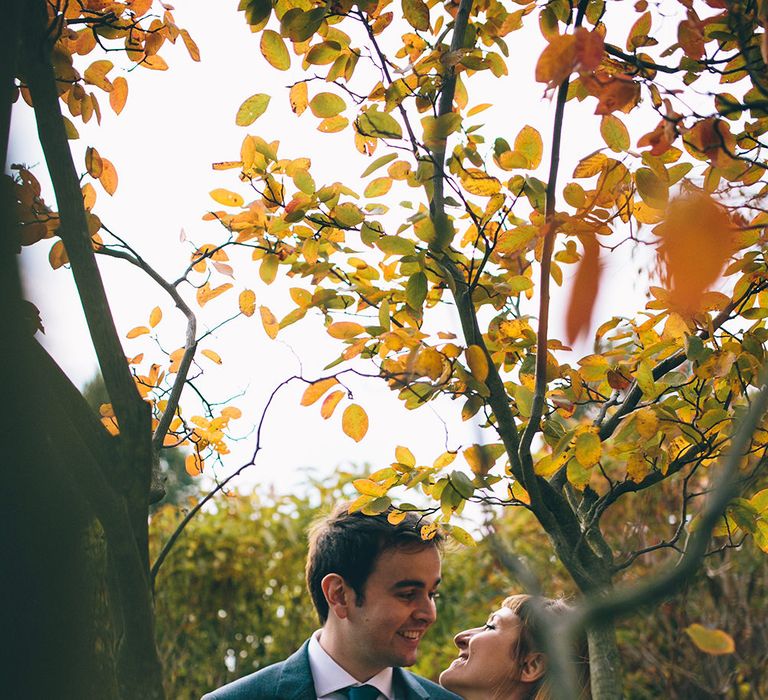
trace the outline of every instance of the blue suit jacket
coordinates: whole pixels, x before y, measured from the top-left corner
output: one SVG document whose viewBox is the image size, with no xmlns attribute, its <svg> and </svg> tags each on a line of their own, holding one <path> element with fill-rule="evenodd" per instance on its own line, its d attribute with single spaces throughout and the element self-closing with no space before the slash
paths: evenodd
<svg viewBox="0 0 768 700">
<path fill-rule="evenodd" d="M 317 700 L 309 662 L 308 642 L 305 642 L 300 649 L 286 660 L 267 667 L 231 683 L 203 696 L 203 700 Z M 460 700 L 460 698 L 432 682 L 400 668 L 394 668 L 393 683 L 398 692 L 408 700 Z"/>
</svg>

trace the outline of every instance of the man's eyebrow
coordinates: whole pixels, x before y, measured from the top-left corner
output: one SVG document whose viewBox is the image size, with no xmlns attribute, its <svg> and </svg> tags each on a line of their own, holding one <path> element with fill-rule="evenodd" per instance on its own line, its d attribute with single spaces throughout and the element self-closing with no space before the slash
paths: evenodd
<svg viewBox="0 0 768 700">
<path fill-rule="evenodd" d="M 417 579 L 409 580 L 411 579 L 405 579 L 396 582 L 393 586 L 393 588 L 407 588 L 411 587 L 422 588 L 427 588 L 426 584 L 422 581 Z M 442 580 L 438 578 L 433 587 L 436 587 Z"/>
</svg>

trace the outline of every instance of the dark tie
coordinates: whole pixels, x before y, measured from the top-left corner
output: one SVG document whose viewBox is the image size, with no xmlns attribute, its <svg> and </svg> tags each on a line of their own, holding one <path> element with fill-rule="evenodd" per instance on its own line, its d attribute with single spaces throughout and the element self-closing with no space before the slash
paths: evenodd
<svg viewBox="0 0 768 700">
<path fill-rule="evenodd" d="M 378 689 L 369 685 L 363 685 L 361 686 L 351 686 L 347 688 L 347 692 L 349 700 L 377 700 L 379 693 Z"/>
</svg>

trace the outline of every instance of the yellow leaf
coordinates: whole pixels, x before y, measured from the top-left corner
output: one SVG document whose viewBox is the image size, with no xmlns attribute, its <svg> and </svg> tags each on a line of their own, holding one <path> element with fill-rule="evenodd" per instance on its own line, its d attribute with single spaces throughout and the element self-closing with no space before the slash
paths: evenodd
<svg viewBox="0 0 768 700">
<path fill-rule="evenodd" d="M 655 411 L 648 406 L 637 411 L 635 415 L 635 424 L 639 435 L 647 440 L 655 436 L 658 430 L 659 421 Z"/>
<path fill-rule="evenodd" d="M 244 201 L 241 195 L 225 189 L 219 188 L 213 190 L 208 194 L 218 203 L 225 206 L 239 207 L 243 205 Z"/>
<path fill-rule="evenodd" d="M 201 350 L 201 354 L 205 356 L 217 364 L 222 364 L 221 358 L 215 351 L 208 349 Z"/>
<path fill-rule="evenodd" d="M 198 288 L 196 296 L 199 306 L 203 307 L 206 303 L 230 289 L 233 285 L 230 283 L 225 283 L 214 288 L 211 288 L 210 283 L 206 282 L 202 287 Z"/>
<path fill-rule="evenodd" d="M 271 339 L 275 339 L 279 330 L 279 324 L 276 318 L 269 308 L 265 306 L 259 306 L 260 314 L 264 330 Z"/>
<path fill-rule="evenodd" d="M 337 390 L 330 393 L 324 400 L 321 406 L 321 416 L 325 419 L 330 418 L 339 402 L 344 396 L 345 392 L 341 390 Z"/>
<path fill-rule="evenodd" d="M 363 495 L 373 496 L 377 498 L 386 495 L 387 488 L 381 484 L 379 484 L 369 479 L 358 479 L 353 481 L 353 485 L 356 490 Z"/>
<path fill-rule="evenodd" d="M 514 151 L 524 155 L 528 162 L 528 167 L 532 169 L 537 168 L 541 162 L 543 150 L 543 142 L 540 133 L 533 127 L 526 125 L 519 133 L 515 139 L 514 146 Z"/>
<path fill-rule="evenodd" d="M 239 419 L 242 415 L 242 411 L 238 408 L 233 406 L 229 406 L 224 408 L 221 412 L 221 416 L 231 419 Z"/>
<path fill-rule="evenodd" d="M 342 417 L 342 429 L 347 435 L 357 442 L 361 441 L 367 432 L 369 424 L 368 417 L 363 408 L 357 404 L 350 404 L 345 410 Z"/>
<path fill-rule="evenodd" d="M 452 525 L 449 531 L 450 536 L 463 545 L 472 547 L 477 545 L 477 543 L 469 532 L 458 526 Z"/>
<path fill-rule="evenodd" d="M 162 312 L 160 307 L 155 307 L 152 311 L 150 315 L 149 320 L 150 327 L 154 328 L 158 325 L 162 318 Z"/>
<path fill-rule="evenodd" d="M 640 483 L 651 471 L 651 467 L 643 454 L 632 453 L 629 457 L 626 464 L 627 474 L 627 478 L 636 483 Z"/>
<path fill-rule="evenodd" d="M 685 631 L 697 647 L 706 653 L 713 655 L 722 655 L 734 653 L 735 647 L 733 638 L 727 633 L 718 629 L 711 629 L 696 623 L 685 628 Z"/>
<path fill-rule="evenodd" d="M 192 453 L 185 458 L 185 469 L 190 476 L 197 476 L 201 474 L 203 470 L 204 462 L 202 458 L 196 453 Z"/>
<path fill-rule="evenodd" d="M 487 379 L 489 370 L 487 359 L 485 353 L 481 347 L 477 345 L 471 345 L 466 348 L 465 353 L 466 359 L 472 376 L 478 381 L 482 383 Z"/>
<path fill-rule="evenodd" d="M 530 497 L 528 493 L 519 481 L 515 480 L 509 488 L 508 486 L 508 493 L 510 497 L 519 501 L 525 504 L 530 504 Z"/>
<path fill-rule="evenodd" d="M 406 516 L 406 512 L 393 510 L 388 514 L 387 519 L 391 525 L 395 526 L 404 520 Z"/>
<path fill-rule="evenodd" d="M 301 115 L 306 109 L 308 105 L 308 90 L 306 82 L 302 81 L 293 85 L 290 89 L 289 94 L 289 98 L 292 111 L 298 115 Z"/>
<path fill-rule="evenodd" d="M 583 467 L 588 468 L 592 467 L 598 463 L 602 452 L 602 444 L 597 433 L 591 429 L 581 433 L 576 437 L 574 445 L 574 453 L 577 460 Z"/>
<path fill-rule="evenodd" d="M 252 290 L 246 289 L 241 292 L 239 296 L 239 307 L 241 312 L 248 317 L 252 316 L 255 312 L 255 301 L 256 299 L 255 294 Z"/>
<path fill-rule="evenodd" d="M 111 70 L 114 64 L 108 60 L 96 60 L 89 67 L 85 69 L 83 76 L 86 83 L 94 85 L 107 92 L 111 91 L 113 88 L 112 84 L 106 76 Z"/>
<path fill-rule="evenodd" d="M 86 169 L 91 176 L 98 179 L 102 173 L 103 167 L 103 162 L 101 157 L 97 150 L 92 147 L 87 147 L 85 158 Z"/>
<path fill-rule="evenodd" d="M 343 340 L 352 338 L 364 332 L 364 327 L 358 323 L 352 322 L 334 322 L 328 328 L 328 333 L 334 338 Z"/>
<path fill-rule="evenodd" d="M 397 446 L 395 452 L 395 457 L 398 463 L 410 467 L 415 467 L 416 463 L 415 457 L 412 453 L 407 447 L 401 446 Z"/>
<path fill-rule="evenodd" d="M 140 336 L 146 334 L 150 333 L 150 329 L 145 326 L 139 326 L 130 330 L 126 335 L 127 339 L 132 339 Z"/>
<path fill-rule="evenodd" d="M 316 381 L 310 384 L 305 391 L 300 402 L 302 406 L 308 406 L 314 403 L 331 387 L 339 383 L 335 377 L 331 377 Z"/>
<path fill-rule="evenodd" d="M 455 459 L 458 453 L 454 452 L 447 451 L 440 455 L 433 463 L 433 467 L 438 468 L 443 468 L 451 464 Z"/>
<path fill-rule="evenodd" d="M 420 532 L 421 539 L 427 541 L 433 539 L 437 533 L 438 529 L 438 524 L 433 522 L 427 525 L 422 526 Z"/>
</svg>

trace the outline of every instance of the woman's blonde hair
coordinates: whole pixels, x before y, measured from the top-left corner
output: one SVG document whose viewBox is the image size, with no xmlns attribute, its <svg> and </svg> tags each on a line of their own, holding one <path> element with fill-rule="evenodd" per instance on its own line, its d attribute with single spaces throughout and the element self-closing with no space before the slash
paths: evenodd
<svg viewBox="0 0 768 700">
<path fill-rule="evenodd" d="M 532 596 L 525 594 L 508 596 L 502 603 L 502 607 L 509 609 L 516 614 L 520 621 L 519 636 L 515 647 L 512 651 L 516 673 L 521 673 L 522 665 L 527 655 L 533 653 L 543 653 L 541 628 L 542 620 L 542 613 L 558 616 L 567 614 L 572 608 L 561 599 L 538 598 L 534 601 Z M 579 693 L 574 700 L 588 700 L 591 696 L 589 689 L 589 664 L 586 640 L 582 635 L 573 645 L 571 658 L 579 685 Z M 544 673 L 532 686 L 528 698 L 532 700 L 551 700 L 552 693 L 548 666 Z"/>
</svg>

